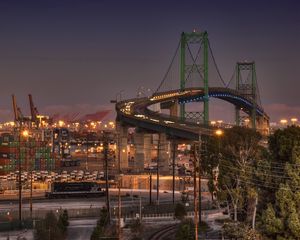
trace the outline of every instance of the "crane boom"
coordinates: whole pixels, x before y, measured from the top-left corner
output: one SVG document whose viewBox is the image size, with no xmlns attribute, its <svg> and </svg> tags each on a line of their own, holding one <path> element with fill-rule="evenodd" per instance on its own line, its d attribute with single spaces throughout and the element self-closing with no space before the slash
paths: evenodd
<svg viewBox="0 0 300 240">
<path fill-rule="evenodd" d="M 14 120 L 15 122 L 19 121 L 18 110 L 17 104 L 16 103 L 16 99 L 14 94 L 12 94 L 12 100 L 13 106 L 14 116 Z"/>
<path fill-rule="evenodd" d="M 37 112 L 33 102 L 32 95 L 30 94 L 28 95 L 29 99 L 30 108 L 31 116 L 31 120 L 34 122 L 36 122 L 37 118 Z"/>
</svg>

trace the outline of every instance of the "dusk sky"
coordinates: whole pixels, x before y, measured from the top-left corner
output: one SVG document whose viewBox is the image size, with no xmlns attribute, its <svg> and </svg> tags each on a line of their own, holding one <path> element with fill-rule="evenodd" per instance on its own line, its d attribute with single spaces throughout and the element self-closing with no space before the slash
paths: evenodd
<svg viewBox="0 0 300 240">
<path fill-rule="evenodd" d="M 0 0 L 0 77 L 1 81 L 0 96 L 0 120 L 12 119 L 11 108 L 11 93 L 16 94 L 18 103 L 24 112 L 28 113 L 27 93 L 31 93 L 40 112 L 49 113 L 67 110 L 94 112 L 112 106 L 108 104 L 120 90 L 124 90 L 123 97 L 135 97 L 140 86 L 155 89 L 163 78 L 179 40 L 181 31 L 189 32 L 194 29 L 208 31 L 210 42 L 220 70 L 225 80 L 229 80 L 233 72 L 236 61 L 248 59 L 256 61 L 256 70 L 263 106 L 274 122 L 280 118 L 295 116 L 300 119 L 300 101 L 299 97 L 300 79 L 300 2 L 288 0 L 216 1 L 182 1 L 148 1 L 84 0 L 30 1 Z"/>
</svg>

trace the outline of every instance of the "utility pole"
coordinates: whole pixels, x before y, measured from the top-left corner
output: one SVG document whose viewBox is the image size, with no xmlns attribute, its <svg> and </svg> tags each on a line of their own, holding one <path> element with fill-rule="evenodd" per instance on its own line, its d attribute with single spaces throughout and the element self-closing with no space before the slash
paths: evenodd
<svg viewBox="0 0 300 240">
<path fill-rule="evenodd" d="M 22 127 L 21 129 L 21 124 L 20 122 L 19 135 L 19 153 L 18 170 L 19 171 L 18 173 L 19 187 L 18 185 L 19 189 L 18 189 L 19 191 L 19 227 L 21 230 L 22 226 L 22 191 L 21 174 L 21 135 Z"/>
<path fill-rule="evenodd" d="M 160 135 L 158 135 L 158 139 L 157 150 L 157 180 L 156 178 L 157 192 L 156 203 L 158 206 L 159 202 L 159 162 L 160 146 Z"/>
<path fill-rule="evenodd" d="M 105 176 L 106 194 L 106 204 L 108 216 L 108 222 L 110 225 L 110 209 L 109 192 L 108 175 L 108 137 L 106 132 L 103 132 L 104 141 L 103 145 L 104 149 L 104 153 L 105 167 Z"/>
<path fill-rule="evenodd" d="M 33 167 L 33 159 L 31 149 L 32 151 L 31 146 L 31 144 L 29 140 L 30 147 L 29 148 L 30 164 L 30 217 L 32 221 L 33 204 L 32 202 L 33 186 L 33 178 L 32 180 L 33 174 L 32 175 Z"/>
<path fill-rule="evenodd" d="M 173 140 L 173 151 L 172 172 L 173 179 L 172 184 L 173 185 L 172 194 L 173 206 L 175 203 L 175 166 L 176 150 L 176 142 L 177 141 Z"/>
<path fill-rule="evenodd" d="M 152 202 L 152 174 L 150 169 L 150 174 L 149 179 L 150 183 L 149 184 L 149 203 L 151 206 Z"/>
<path fill-rule="evenodd" d="M 201 134 L 199 133 L 199 160 L 198 164 L 199 172 L 199 199 L 199 223 L 200 225 L 202 220 L 201 217 L 202 212 L 201 205 L 201 178 L 201 153 L 202 143 Z"/>
<path fill-rule="evenodd" d="M 85 169 L 87 172 L 88 168 L 88 133 L 87 131 L 86 140 L 86 156 Z"/>
<path fill-rule="evenodd" d="M 120 140 L 120 136 L 118 132 L 117 132 L 118 150 L 118 183 L 118 234 L 119 240 L 121 240 L 121 207 L 121 182 L 122 184 L 121 175 L 121 152 L 120 145 L 121 147 Z"/>
<path fill-rule="evenodd" d="M 195 240 L 198 240 L 198 218 L 197 213 L 198 215 L 197 207 L 198 209 L 197 200 L 197 166 L 196 159 L 197 161 L 196 154 L 196 144 L 194 144 L 194 159 L 193 163 L 194 167 L 193 181 L 194 185 L 194 215 L 195 233 Z"/>
<path fill-rule="evenodd" d="M 142 204 L 141 195 L 140 193 L 139 200 L 140 200 L 139 203 L 139 209 L 140 223 L 142 223 Z"/>
</svg>

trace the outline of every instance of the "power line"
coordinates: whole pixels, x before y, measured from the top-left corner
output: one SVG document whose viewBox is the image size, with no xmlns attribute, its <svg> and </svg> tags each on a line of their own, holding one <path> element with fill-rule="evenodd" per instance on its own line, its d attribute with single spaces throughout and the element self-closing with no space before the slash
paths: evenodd
<svg viewBox="0 0 300 240">
<path fill-rule="evenodd" d="M 247 167 L 258 169 L 259 168 L 264 168 L 268 170 L 269 171 L 271 171 L 277 173 L 282 174 L 282 172 L 283 171 L 285 171 L 285 166 L 282 167 L 266 166 L 261 165 L 257 166 L 253 166 L 247 165 Z M 290 166 L 295 167 L 300 167 L 300 165 L 297 165 L 289 164 Z M 282 171 L 275 171 L 271 169 L 277 169 L 282 170 Z M 222 161 L 230 161 L 232 160 L 227 160 L 223 159 L 225 160 L 219 160 Z"/>
<path fill-rule="evenodd" d="M 247 169 L 243 169 L 246 170 L 244 171 L 253 175 L 260 175 L 272 177 L 276 178 L 285 179 L 292 179 L 294 178 L 290 177 L 283 175 L 285 176 L 270 174 L 261 172 L 257 172 L 255 171 L 256 169 L 251 170 Z M 225 167 L 225 168 L 234 170 L 241 171 L 241 169 L 239 168 L 234 167 L 224 164 L 220 165 L 224 167 Z"/>
<path fill-rule="evenodd" d="M 287 191 L 292 191 L 292 189 L 286 188 L 283 187 L 266 184 L 262 184 L 261 182 L 257 183 L 251 182 L 254 181 L 258 181 L 254 179 L 251 179 L 253 181 L 249 181 L 239 179 L 240 182 L 245 183 L 251 185 L 253 185 L 266 188 L 279 190 L 280 189 Z M 231 180 L 228 176 L 224 176 L 224 178 L 226 178 L 230 180 Z M 300 190 L 300 186 L 299 188 L 294 189 L 296 190 Z"/>
</svg>

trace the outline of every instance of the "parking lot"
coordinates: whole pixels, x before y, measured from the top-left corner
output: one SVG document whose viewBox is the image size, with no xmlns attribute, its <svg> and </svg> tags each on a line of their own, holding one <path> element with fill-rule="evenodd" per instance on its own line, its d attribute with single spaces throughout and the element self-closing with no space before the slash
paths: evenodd
<svg viewBox="0 0 300 240">
<path fill-rule="evenodd" d="M 30 188 L 31 178 L 32 176 L 33 188 L 35 189 L 39 188 L 39 185 L 43 186 L 43 184 L 47 186 L 52 182 L 57 181 L 63 181 L 61 182 L 68 181 L 97 181 L 104 180 L 104 172 L 96 170 L 92 171 L 77 170 L 73 170 L 69 171 L 64 170 L 60 172 L 48 171 L 31 171 L 33 172 L 23 171 L 21 173 L 21 181 L 24 190 Z M 2 192 L 6 190 L 13 190 L 17 189 L 19 177 L 19 171 L 15 171 L 8 174 L 0 176 L 0 188 Z"/>
</svg>

